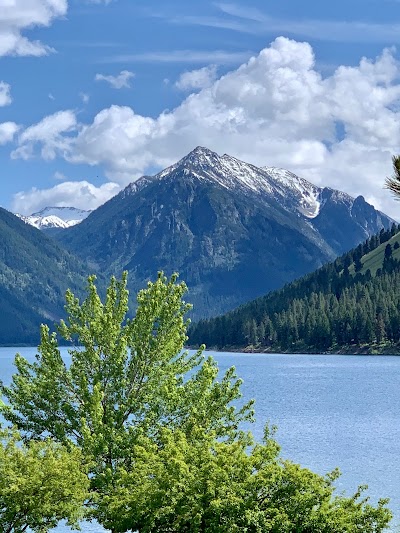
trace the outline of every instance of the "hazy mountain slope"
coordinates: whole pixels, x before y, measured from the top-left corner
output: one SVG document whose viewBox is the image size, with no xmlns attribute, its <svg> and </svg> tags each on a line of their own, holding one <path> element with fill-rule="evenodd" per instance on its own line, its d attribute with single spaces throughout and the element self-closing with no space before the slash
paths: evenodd
<svg viewBox="0 0 400 533">
<path fill-rule="evenodd" d="M 78 225 L 58 233 L 57 238 L 72 251 L 107 273 L 117 273 L 123 269 L 129 269 L 131 287 L 134 291 L 161 268 L 168 273 L 178 271 L 190 287 L 190 299 L 195 305 L 195 316 L 208 316 L 229 309 L 240 303 L 281 286 L 286 282 L 313 270 L 380 229 L 382 225 L 389 227 L 391 220 L 364 202 L 330 189 L 321 189 L 294 175 L 278 169 L 261 169 L 226 155 L 220 156 L 204 148 L 197 148 L 176 164 L 154 176 L 141 178 L 94 212 Z M 355 203 L 365 210 L 365 218 L 360 213 L 356 219 L 352 211 Z"/>
<path fill-rule="evenodd" d="M 37 341 L 40 321 L 52 321 L 64 315 L 64 299 L 65 291 L 69 288 L 79 293 L 81 292 L 88 272 L 82 263 L 37 229 L 27 224 L 11 213 L 0 208 L 0 292 L 1 296 L 0 305 L 1 320 L 0 333 L 0 343 L 19 343 Z"/>
</svg>

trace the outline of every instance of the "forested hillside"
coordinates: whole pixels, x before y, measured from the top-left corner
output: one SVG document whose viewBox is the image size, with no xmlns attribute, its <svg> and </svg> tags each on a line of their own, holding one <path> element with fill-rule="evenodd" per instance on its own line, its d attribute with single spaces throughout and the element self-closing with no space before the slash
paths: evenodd
<svg viewBox="0 0 400 533">
<path fill-rule="evenodd" d="M 245 348 L 273 351 L 302 352 L 339 351 L 398 351 L 400 337 L 400 227 L 394 224 L 391 230 L 382 231 L 331 263 L 281 289 L 244 305 L 229 313 L 213 319 L 200 321 L 192 326 L 189 332 L 190 344 L 195 345 L 204 342 L 208 347 L 225 348 Z"/>
</svg>

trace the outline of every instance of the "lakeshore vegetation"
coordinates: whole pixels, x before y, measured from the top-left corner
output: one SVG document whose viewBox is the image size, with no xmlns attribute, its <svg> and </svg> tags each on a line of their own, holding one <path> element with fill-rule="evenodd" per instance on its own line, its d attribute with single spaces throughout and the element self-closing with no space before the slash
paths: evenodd
<svg viewBox="0 0 400 533">
<path fill-rule="evenodd" d="M 73 343 L 71 364 L 67 367 L 60 355 L 57 335 L 43 325 L 36 361 L 31 364 L 18 354 L 15 359 L 16 371 L 10 385 L 0 384 L 5 401 L 0 406 L 2 415 L 15 430 L 2 429 L 0 449 L 0 524 L 4 531 L 19 533 L 30 527 L 36 533 L 48 531 L 60 519 L 65 518 L 74 526 L 82 516 L 94 519 L 112 532 L 233 532 L 320 533 L 380 532 L 386 529 L 392 517 L 385 499 L 371 506 L 362 486 L 354 495 L 336 494 L 334 486 L 338 470 L 322 476 L 282 458 L 272 429 L 266 427 L 263 442 L 255 443 L 250 432 L 241 430 L 242 422 L 254 418 L 253 403 L 240 404 L 241 383 L 233 367 L 220 377 L 215 361 L 203 354 L 203 346 L 194 355 L 183 351 L 187 335 L 189 305 L 182 301 L 187 287 L 174 276 L 168 279 L 162 273 L 138 294 L 136 315 L 127 319 L 128 307 L 127 275 L 119 281 L 112 279 L 103 302 L 98 294 L 94 277 L 89 278 L 86 298 L 81 302 L 71 291 L 67 292 L 67 319 L 58 323 L 59 338 Z"/>
</svg>

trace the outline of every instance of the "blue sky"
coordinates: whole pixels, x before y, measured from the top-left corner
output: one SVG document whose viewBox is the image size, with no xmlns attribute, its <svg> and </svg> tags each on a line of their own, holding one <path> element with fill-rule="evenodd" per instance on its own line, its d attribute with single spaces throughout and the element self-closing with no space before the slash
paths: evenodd
<svg viewBox="0 0 400 533">
<path fill-rule="evenodd" d="M 199 144 L 259 165 L 285 167 L 317 184 L 339 188 L 353 195 L 359 194 L 399 220 L 399 206 L 383 188 L 384 177 L 391 172 L 390 154 L 400 152 L 400 56 L 396 49 L 400 40 L 400 1 L 390 0 L 339 0 L 333 3 L 304 0 L 213 2 L 204 1 L 67 0 L 0 0 L 0 154 L 2 169 L 1 206 L 28 214 L 47 205 L 73 205 L 83 208 L 94 208 L 141 175 L 154 172 L 172 163 Z"/>
</svg>

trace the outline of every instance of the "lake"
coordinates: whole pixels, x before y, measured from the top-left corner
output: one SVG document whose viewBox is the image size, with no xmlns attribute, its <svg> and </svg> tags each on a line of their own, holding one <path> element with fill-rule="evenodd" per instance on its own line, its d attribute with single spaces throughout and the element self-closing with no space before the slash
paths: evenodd
<svg viewBox="0 0 400 533">
<path fill-rule="evenodd" d="M 343 474 L 336 485 L 339 491 L 354 491 L 359 484 L 368 484 L 372 501 L 376 502 L 379 497 L 390 497 L 396 524 L 400 522 L 400 356 L 288 355 L 225 353 L 213 353 L 222 371 L 233 365 L 244 382 L 242 389 L 245 401 L 255 397 L 257 422 L 251 427 L 258 440 L 262 438 L 263 428 L 266 422 L 277 425 L 278 429 L 276 437 L 282 448 L 282 455 L 322 474 L 336 467 L 340 468 Z M 13 372 L 13 358 L 17 351 L 32 361 L 36 352 L 34 348 L 0 348 L 0 378 L 8 383 Z M 105 531 L 93 524 L 85 524 L 82 530 L 93 533 Z M 71 530 L 61 525 L 56 533 L 65 533 Z M 63 354 L 68 358 L 67 349 L 63 349 Z"/>
</svg>

